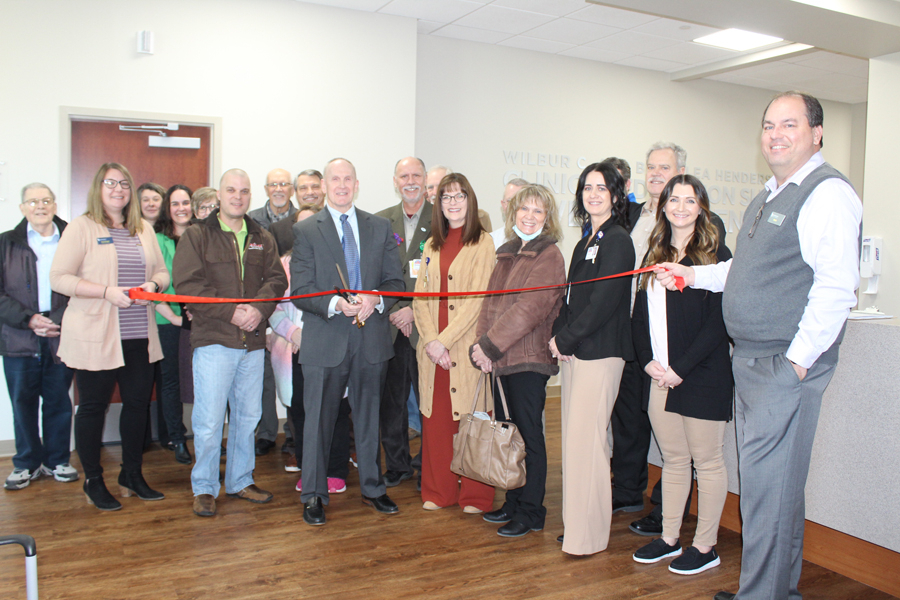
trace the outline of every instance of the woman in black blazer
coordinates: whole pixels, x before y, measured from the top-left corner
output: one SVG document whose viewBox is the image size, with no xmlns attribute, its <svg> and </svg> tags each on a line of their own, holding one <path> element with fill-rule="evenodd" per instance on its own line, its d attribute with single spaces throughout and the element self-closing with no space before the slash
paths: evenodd
<svg viewBox="0 0 900 600">
<path fill-rule="evenodd" d="M 733 385 L 729 345 L 721 309 L 721 294 L 686 287 L 682 292 L 670 292 L 656 282 L 652 272 L 641 276 L 633 314 L 633 338 L 638 362 L 645 370 L 644 403 L 662 454 L 663 536 L 638 550 L 632 558 L 639 563 L 654 563 L 668 557 L 676 557 L 669 566 L 670 571 L 680 574 L 695 574 L 721 564 L 715 549 L 718 526 L 727 492 L 727 476 L 723 455 L 724 424 L 732 417 Z M 700 181 L 691 175 L 678 175 L 670 180 L 662 192 L 644 266 L 667 262 L 678 262 L 688 266 L 726 261 L 732 257 L 711 220 L 707 193 Z M 683 553 L 679 539 L 682 514 L 692 483 L 692 460 L 697 472 L 699 499 L 698 522 L 692 546 Z"/>
<path fill-rule="evenodd" d="M 630 319 L 630 277 L 621 277 L 592 283 L 569 286 L 549 344 L 552 356 L 560 358 L 563 462 L 563 516 L 566 532 L 563 540 L 563 552 L 578 555 L 594 554 L 607 548 L 612 511 L 610 472 L 610 451 L 607 439 L 607 430 L 625 362 L 633 359 Z M 610 163 L 594 163 L 586 168 L 579 178 L 575 199 L 575 217 L 584 227 L 584 236 L 575 247 L 568 274 L 568 283 L 578 282 L 629 271 L 635 266 L 634 247 L 628 232 L 627 197 L 622 177 Z"/>
</svg>

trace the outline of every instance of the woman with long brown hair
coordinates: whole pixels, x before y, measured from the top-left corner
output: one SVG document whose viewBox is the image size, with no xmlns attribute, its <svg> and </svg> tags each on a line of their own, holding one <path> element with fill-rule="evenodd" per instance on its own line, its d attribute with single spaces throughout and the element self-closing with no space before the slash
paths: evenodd
<svg viewBox="0 0 900 600">
<path fill-rule="evenodd" d="M 727 492 L 727 476 L 723 455 L 724 424 L 732 417 L 733 383 L 728 341 L 721 309 L 721 294 L 686 287 L 683 292 L 669 292 L 656 281 L 653 273 L 642 274 L 634 308 L 632 326 L 637 360 L 644 370 L 644 403 L 662 454 L 663 535 L 635 552 L 633 559 L 641 563 L 654 563 L 669 557 L 676 557 L 669 566 L 670 571 L 685 575 L 698 573 L 721 564 L 715 549 L 718 526 Z M 660 195 L 656 221 L 642 266 L 674 261 L 687 266 L 713 264 L 731 259 L 731 254 L 712 223 L 707 193 L 701 182 L 692 175 L 677 175 L 668 182 Z M 683 553 L 679 538 L 684 506 L 692 484 L 692 462 L 697 471 L 698 489 L 698 523 L 692 546 Z"/>
<path fill-rule="evenodd" d="M 475 339 L 475 331 L 483 300 L 477 296 L 460 297 L 416 297 L 413 302 L 415 320 L 420 336 L 417 348 L 419 375 L 420 406 L 423 417 L 422 448 L 422 495 L 424 510 L 436 510 L 458 503 L 466 513 L 476 514 L 491 511 L 494 495 L 492 487 L 465 477 L 461 477 L 450 471 L 453 435 L 457 432 L 460 416 L 470 411 L 480 371 L 469 362 L 468 352 Z M 494 265 L 495 253 L 492 239 L 479 222 L 477 198 L 466 177 L 455 172 L 444 177 L 439 185 L 432 215 L 432 236 L 425 244 L 415 288 L 415 292 L 457 292 L 486 289 Z M 479 406 L 478 410 L 491 411 L 492 406 Z"/>
<path fill-rule="evenodd" d="M 103 479 L 100 452 L 105 415 L 115 384 L 119 384 L 122 406 L 119 427 L 122 444 L 122 469 L 118 478 L 122 496 L 136 495 L 143 500 L 161 500 L 165 496 L 149 487 L 142 475 L 142 452 L 154 372 L 153 363 L 163 358 L 153 311 L 149 301 L 131 299 L 127 290 L 139 286 L 149 293 L 167 289 L 170 279 L 154 231 L 142 217 L 139 200 L 134 197 L 134 182 L 128 170 L 119 163 L 105 163 L 98 170 L 89 189 L 86 213 L 72 220 L 63 234 L 50 271 L 52 290 L 71 297 L 63 317 L 58 355 L 64 363 L 75 370 L 80 403 L 75 418 L 76 447 L 85 473 L 84 490 L 89 502 L 102 510 L 118 510 L 122 505 L 108 492 Z"/>
</svg>

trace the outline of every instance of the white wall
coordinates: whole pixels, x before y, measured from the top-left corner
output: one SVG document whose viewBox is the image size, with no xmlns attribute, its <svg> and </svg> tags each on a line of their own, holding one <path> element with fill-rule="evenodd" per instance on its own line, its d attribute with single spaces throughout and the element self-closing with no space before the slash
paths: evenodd
<svg viewBox="0 0 900 600">
<path fill-rule="evenodd" d="M 69 184 L 60 180 L 60 106 L 209 116 L 222 118 L 223 153 L 222 168 L 241 167 L 250 173 L 254 194 L 253 206 L 262 206 L 264 175 L 275 166 L 293 171 L 321 167 L 333 156 L 345 156 L 358 166 L 361 206 L 379 209 L 393 203 L 391 176 L 396 159 L 413 153 L 415 124 L 416 22 L 410 19 L 305 4 L 291 0 L 157 0 L 138 2 L 103 0 L 79 2 L 0 0 L 0 132 L 0 162 L 4 162 L 6 202 L 0 203 L 0 231 L 11 229 L 22 217 L 17 207 L 20 187 L 34 180 L 46 182 L 61 193 Z M 14 438 L 6 382 L 0 383 L 0 441 Z M 152 57 L 135 53 L 137 31 L 154 30 L 157 51 Z M 60 213 L 68 216 L 68 198 L 60 197 Z"/>
</svg>

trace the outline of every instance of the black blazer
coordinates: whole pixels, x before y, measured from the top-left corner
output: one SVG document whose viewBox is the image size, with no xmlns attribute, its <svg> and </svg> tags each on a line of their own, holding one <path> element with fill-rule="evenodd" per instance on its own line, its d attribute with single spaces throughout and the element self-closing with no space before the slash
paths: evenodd
<svg viewBox="0 0 900 600">
<path fill-rule="evenodd" d="M 683 383 L 669 390 L 666 406 L 667 411 L 694 418 L 726 422 L 732 418 L 733 394 L 733 380 L 729 350 L 729 342 L 722 315 L 722 294 L 686 287 L 683 292 L 666 291 L 666 308 L 669 366 L 683 379 Z M 637 360 L 642 370 L 644 409 L 648 407 L 650 386 L 656 384 L 642 369 L 653 360 L 646 290 L 639 290 L 636 296 L 632 320 L 632 330 Z M 728 261 L 732 256 L 728 248 L 721 242 L 717 252 L 717 261 Z M 691 259 L 685 258 L 679 264 L 693 266 Z"/>
<path fill-rule="evenodd" d="M 553 327 L 553 331 L 559 351 L 565 355 L 573 355 L 582 360 L 592 360 L 615 357 L 622 358 L 627 361 L 634 359 L 630 320 L 631 277 L 621 277 L 592 283 L 568 286 L 563 305 Z M 571 261 L 567 281 L 577 282 L 633 270 L 635 262 L 634 246 L 628 232 L 611 218 L 600 227 L 597 235 L 583 237 L 576 245 Z M 598 249 L 595 260 L 586 259 L 587 250 L 595 245 Z"/>
</svg>

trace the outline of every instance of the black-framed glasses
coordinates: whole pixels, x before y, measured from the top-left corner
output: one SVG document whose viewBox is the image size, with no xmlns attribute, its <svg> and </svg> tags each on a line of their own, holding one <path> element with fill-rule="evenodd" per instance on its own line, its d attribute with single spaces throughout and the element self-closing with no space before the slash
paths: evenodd
<svg viewBox="0 0 900 600">
<path fill-rule="evenodd" d="M 207 205 L 203 205 L 199 206 L 197 211 L 199 216 L 205 216 L 214 210 L 218 208 L 218 204 L 209 204 Z"/>
<path fill-rule="evenodd" d="M 267 187 L 275 189 L 275 188 L 282 189 L 292 186 L 293 184 L 289 182 L 270 182 L 272 183 L 267 183 L 266 186 Z"/>
<path fill-rule="evenodd" d="M 103 185 L 110 189 L 114 189 L 117 184 L 124 190 L 129 190 L 131 187 L 130 183 L 126 180 L 103 179 L 102 181 Z"/>
<path fill-rule="evenodd" d="M 467 193 L 461 192 L 454 195 L 445 194 L 441 196 L 441 202 L 444 204 L 448 204 L 452 202 L 459 203 L 466 201 L 467 197 Z"/>
<path fill-rule="evenodd" d="M 43 207 L 47 207 L 54 204 L 55 200 L 49 197 L 38 199 L 31 199 L 33 200 L 22 202 L 30 207 L 35 208 L 39 205 Z"/>
</svg>

